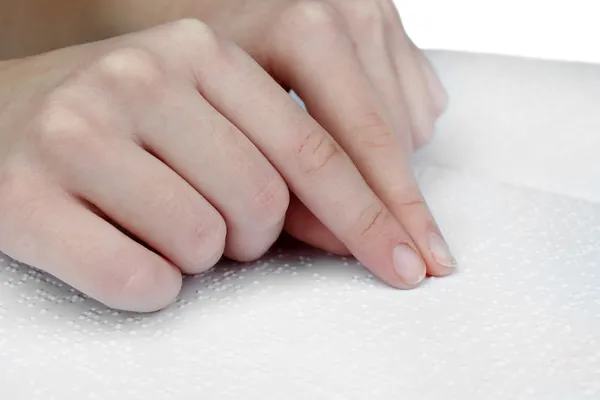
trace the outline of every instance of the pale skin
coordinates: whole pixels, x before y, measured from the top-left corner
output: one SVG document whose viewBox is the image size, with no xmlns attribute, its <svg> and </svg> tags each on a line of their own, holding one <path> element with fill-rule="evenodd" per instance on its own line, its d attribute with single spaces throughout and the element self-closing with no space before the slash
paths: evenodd
<svg viewBox="0 0 600 400">
<path fill-rule="evenodd" d="M 0 2 L 0 141 L 0 250 L 18 260 L 42 269 L 113 308 L 143 312 L 158 310 L 170 304 L 179 292 L 183 274 L 197 274 L 211 268 L 224 256 L 240 261 L 256 260 L 266 252 L 283 230 L 303 242 L 337 254 L 352 254 L 385 283 L 400 289 L 415 289 L 427 274 L 441 277 L 452 273 L 455 262 L 409 168 L 412 151 L 432 136 L 435 122 L 446 107 L 447 97 L 430 63 L 407 36 L 391 0 L 383 0 L 73 1 L 46 1 Z M 292 87 L 306 102 L 308 113 L 301 109 L 286 92 Z"/>
</svg>

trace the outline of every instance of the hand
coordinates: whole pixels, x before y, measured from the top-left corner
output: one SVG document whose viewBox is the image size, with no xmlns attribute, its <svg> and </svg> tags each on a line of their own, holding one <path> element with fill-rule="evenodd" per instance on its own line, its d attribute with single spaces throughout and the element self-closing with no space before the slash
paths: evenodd
<svg viewBox="0 0 600 400">
<path fill-rule="evenodd" d="M 238 47 L 220 37 L 198 20 L 183 20 L 145 31 L 91 44 L 69 48 L 0 65 L 0 250 L 20 261 L 37 266 L 112 307 L 138 311 L 154 311 L 168 305 L 180 290 L 181 273 L 197 273 L 212 267 L 223 253 L 236 260 L 250 260 L 262 255 L 280 233 L 288 204 L 288 186 L 329 231 L 374 273 L 394 287 L 413 288 L 426 271 L 415 254 L 416 270 L 408 270 L 401 262 L 397 273 L 398 249 L 414 246 L 405 231 L 363 178 L 346 150 L 308 114 L 301 110 L 256 62 Z"/>
<path fill-rule="evenodd" d="M 369 185 L 391 213 L 403 225 L 405 242 L 423 257 L 430 275 L 443 276 L 451 272 L 454 260 L 420 192 L 411 170 L 410 159 L 413 149 L 423 145 L 433 134 L 435 121 L 446 108 L 447 98 L 445 91 L 429 61 L 410 39 L 391 0 L 257 0 L 181 1 L 170 4 L 173 15 L 201 17 L 218 32 L 236 42 L 250 54 L 279 82 L 287 88 L 293 88 L 305 102 L 309 112 L 332 136 L 351 158 Z M 292 196 L 285 229 L 293 236 L 314 246 L 339 254 L 348 254 L 347 244 L 302 204 L 307 202 Z M 164 0 L 153 0 L 154 8 L 164 13 Z M 138 13 L 120 13 L 124 26 L 128 26 L 128 17 Z M 134 27 L 144 26 L 145 19 L 135 17 Z M 161 17 L 168 19 L 168 12 Z"/>
</svg>

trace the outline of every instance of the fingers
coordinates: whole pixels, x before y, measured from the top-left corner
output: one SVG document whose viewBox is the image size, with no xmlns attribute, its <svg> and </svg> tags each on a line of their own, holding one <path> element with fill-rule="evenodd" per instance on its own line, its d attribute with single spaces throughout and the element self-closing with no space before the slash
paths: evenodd
<svg viewBox="0 0 600 400">
<path fill-rule="evenodd" d="M 448 106 L 449 101 L 447 92 L 444 87 L 438 75 L 430 61 L 426 56 L 414 43 L 409 37 L 410 42 L 413 53 L 417 59 L 419 61 L 425 76 L 427 86 L 433 103 L 435 116 L 439 118 L 444 113 Z"/>
<path fill-rule="evenodd" d="M 409 254 L 409 249 L 418 250 L 426 261 L 430 273 L 436 275 L 448 275 L 454 263 L 439 244 L 439 231 L 413 176 L 407 152 L 402 146 L 380 105 L 377 95 L 354 52 L 352 44 L 332 11 L 320 7 L 318 18 L 312 15 L 312 26 L 305 19 L 301 29 L 296 29 L 294 38 L 301 37 L 306 48 L 302 49 L 293 39 L 279 42 L 278 55 L 272 62 L 282 80 L 296 90 L 305 102 L 308 110 L 348 153 L 369 184 L 407 230 L 405 241 L 407 245 L 405 254 Z M 413 264 L 404 266 L 414 271 L 420 267 L 415 253 L 406 259 Z M 295 28 L 293 21 L 289 25 Z"/>
<path fill-rule="evenodd" d="M 170 260 L 188 274 L 200 273 L 214 266 L 222 256 L 225 244 L 226 226 L 221 216 L 213 206 L 172 170 L 131 142 L 116 139 L 104 142 L 104 149 L 92 151 L 85 155 L 91 168 L 79 167 L 69 174 L 69 189 L 97 207 L 121 226 Z"/>
<path fill-rule="evenodd" d="M 408 104 L 412 107 L 410 117 L 418 122 L 412 128 L 415 147 L 419 147 L 427 141 L 433 134 L 433 126 L 425 125 L 421 122 L 429 118 L 435 123 L 447 107 L 448 100 L 447 93 L 429 61 L 422 52 L 413 42 L 404 30 L 398 11 L 391 1 L 385 0 L 381 3 L 386 16 L 388 52 L 391 54 L 402 83 L 401 86 Z M 431 215 L 425 203 L 418 200 L 411 211 L 403 213 L 400 217 L 403 224 L 411 233 L 428 265 L 428 272 L 433 275 L 440 276 L 448 275 L 455 266 L 455 261 L 439 229 L 432 220 L 430 224 L 423 225 L 423 221 L 430 220 Z M 418 97 L 419 92 L 424 95 Z"/>
<path fill-rule="evenodd" d="M 161 95 L 139 98 L 139 90 L 128 92 L 117 86 L 125 74 L 136 75 L 131 66 L 137 63 L 147 69 L 149 64 L 159 74 L 166 74 L 155 62 L 143 53 L 129 51 L 111 55 L 119 62 L 112 60 L 111 64 L 128 62 L 130 72 L 120 70 L 104 74 L 105 86 L 112 87 L 112 91 L 126 98 L 126 104 L 135 105 L 127 111 L 137 120 L 137 137 L 140 144 L 175 171 L 218 210 L 226 222 L 227 232 L 225 255 L 242 262 L 253 260 L 265 253 L 281 232 L 289 199 L 289 193 L 284 181 L 273 167 L 242 132 L 209 104 L 189 81 L 176 77 L 164 76 L 156 80 L 154 90 Z M 135 104 L 144 104 L 144 108 L 136 111 Z M 146 109 L 162 111 L 159 113 L 148 113 Z"/>
<path fill-rule="evenodd" d="M 284 181 L 266 159 L 240 131 L 201 97 L 194 86 L 166 70 L 147 52 L 126 48 L 108 54 L 95 64 L 90 75 L 94 85 L 104 88 L 105 96 L 120 104 L 121 110 L 115 109 L 113 113 L 124 112 L 135 121 L 133 140 L 157 158 L 135 153 L 137 158 L 128 163 L 122 149 L 111 152 L 121 162 L 105 162 L 107 170 L 116 166 L 132 172 L 130 177 L 136 184 L 123 181 L 124 189 L 119 191 L 135 199 L 137 190 L 160 191 L 152 196 L 156 204 L 137 213 L 147 213 L 162 222 L 156 226 L 132 227 L 134 233 L 146 238 L 150 235 L 153 245 L 189 273 L 198 273 L 214 265 L 223 253 L 222 244 L 226 242 L 225 255 L 239 261 L 250 261 L 264 254 L 281 232 L 287 207 L 289 194 Z M 164 235 L 171 235 L 171 240 L 162 240 Z M 137 214 L 123 210 L 133 218 Z M 168 232 L 178 230 L 177 236 Z M 170 201 L 161 208 L 161 202 Z M 114 176 L 109 172 L 105 172 L 107 177 Z"/>
<path fill-rule="evenodd" d="M 228 257 L 240 261 L 252 261 L 263 255 L 281 234 L 289 201 L 289 192 L 284 180 L 244 134 L 203 99 L 194 88 L 188 86 L 167 102 L 168 118 L 147 119 L 141 136 L 145 146 L 176 171 L 219 210 L 227 225 L 227 243 L 225 253 Z"/>
<path fill-rule="evenodd" d="M 342 0 L 337 3 L 337 8 L 345 21 L 348 32 L 353 43 L 356 55 L 366 75 L 374 89 L 380 102 L 380 108 L 392 124 L 395 133 L 398 137 L 403 149 L 407 151 L 406 156 L 410 155 L 413 145 L 411 118 L 406 96 L 400 83 L 398 71 L 396 69 L 389 50 L 389 39 L 385 21 L 387 17 L 384 13 L 380 4 L 376 1 L 367 2 L 354 0 Z M 418 76 L 411 79 L 420 79 Z"/>
<path fill-rule="evenodd" d="M 287 233 L 294 238 L 317 248 L 339 255 L 351 255 L 346 246 L 319 220 L 313 213 L 292 194 L 284 228 Z M 304 108 L 304 104 L 295 92 L 291 92 L 292 97 L 300 106 Z"/>
<path fill-rule="evenodd" d="M 180 46 L 161 47 L 160 51 L 170 60 L 187 60 L 172 66 L 184 72 L 192 67 L 190 78 L 197 85 L 200 92 L 219 112 L 246 134 L 278 170 L 294 193 L 352 252 L 362 262 L 377 275 L 393 286 L 407 288 L 414 287 L 425 276 L 425 268 L 420 259 L 409 250 L 410 240 L 390 212 L 370 189 L 348 156 L 317 122 L 308 116 L 273 79 L 246 54 L 236 47 L 221 43 L 199 22 L 187 21 L 182 24 L 169 27 L 159 37 L 178 38 Z M 191 54 L 196 63 L 188 62 L 190 54 L 181 54 L 185 41 L 191 35 L 197 54 Z"/>
<path fill-rule="evenodd" d="M 382 6 L 386 14 L 388 46 L 394 66 L 400 79 L 400 83 L 407 100 L 411 115 L 414 143 L 417 148 L 426 143 L 433 135 L 435 122 L 444 110 L 446 101 L 444 89 L 440 90 L 441 84 L 433 72 L 428 62 L 421 52 L 414 44 L 405 32 L 400 16 L 393 2 L 388 0 L 383 0 Z"/>
<path fill-rule="evenodd" d="M 61 186 L 100 209 L 108 217 L 176 264 L 187 273 L 198 273 L 211 267 L 221 258 L 226 234 L 225 224 L 218 212 L 192 187 L 175 172 L 134 143 L 133 133 L 137 130 L 136 111 L 127 105 L 136 103 L 148 116 L 157 109 L 143 99 L 126 99 L 126 93 L 140 91 L 139 96 L 148 96 L 147 90 L 142 90 L 139 82 L 125 79 L 118 90 L 105 82 L 114 77 L 107 70 L 109 65 L 116 69 L 115 53 L 100 61 L 78 79 L 56 94 L 41 112 L 34 126 L 37 133 L 36 147 L 47 169 L 60 177 Z M 141 71 L 139 76 L 149 76 Z"/>
<path fill-rule="evenodd" d="M 170 304 L 179 292 L 182 280 L 179 270 L 167 261 L 129 238 L 113 226 L 90 211 L 78 201 L 65 194 L 46 187 L 45 182 L 33 180 L 14 184 L 10 194 L 3 192 L 2 209 L 16 211 L 2 216 L 3 223 L 0 232 L 0 240 L 7 254 L 23 262 L 40 268 L 110 307 L 139 312 L 149 312 L 158 310 Z M 12 207 L 6 208 L 10 203 L 14 203 Z"/>
<path fill-rule="evenodd" d="M 332 234 L 327 227 L 312 214 L 295 196 L 292 196 L 289 209 L 287 215 L 285 225 L 286 232 L 296 239 L 319 249 L 339 255 L 349 255 L 349 251 L 343 243 Z"/>
</svg>

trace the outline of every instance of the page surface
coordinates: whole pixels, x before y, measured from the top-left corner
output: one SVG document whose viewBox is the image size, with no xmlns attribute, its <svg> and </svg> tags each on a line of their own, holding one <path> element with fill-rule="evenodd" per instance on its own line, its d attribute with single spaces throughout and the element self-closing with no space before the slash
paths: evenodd
<svg viewBox="0 0 600 400">
<path fill-rule="evenodd" d="M 0 262 L 0 399 L 158 398 L 165 399 L 372 399 L 473 399 L 597 399 L 600 395 L 600 250 L 599 153 L 598 118 L 587 101 L 597 95 L 599 67 L 543 62 L 534 67 L 522 60 L 491 61 L 458 53 L 430 53 L 454 99 L 433 143 L 416 158 L 415 167 L 424 192 L 459 261 L 459 272 L 447 279 L 428 279 L 422 288 L 412 291 L 396 291 L 380 283 L 352 260 L 333 257 L 302 248 L 277 249 L 257 263 L 245 266 L 227 265 L 201 276 L 188 279 L 176 304 L 160 313 L 145 316 L 111 311 L 45 275 L 4 258 Z M 572 115 L 555 111 L 565 97 L 583 121 L 574 124 L 566 120 Z M 564 138 L 564 126 L 571 126 L 577 138 Z M 481 104 L 481 99 L 496 99 L 491 108 Z M 558 82 L 555 90 L 547 89 L 550 81 Z M 544 110 L 553 110 L 543 122 Z M 524 75 L 529 84 L 518 84 Z"/>
</svg>

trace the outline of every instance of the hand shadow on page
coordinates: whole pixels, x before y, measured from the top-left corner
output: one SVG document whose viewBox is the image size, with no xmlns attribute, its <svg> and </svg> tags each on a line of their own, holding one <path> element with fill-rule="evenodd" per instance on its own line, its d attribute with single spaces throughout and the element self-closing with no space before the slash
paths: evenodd
<svg viewBox="0 0 600 400">
<path fill-rule="evenodd" d="M 185 277 L 182 289 L 175 302 L 163 310 L 146 314 L 113 310 L 109 308 L 43 271 L 18 262 L 0 252 L 0 275 L 9 276 L 1 280 L 6 282 L 0 294 L 0 304 L 9 305 L 11 313 L 17 313 L 24 319 L 35 316 L 38 325 L 43 324 L 45 329 L 68 329 L 78 331 L 83 334 L 101 331 L 109 331 L 135 329 L 138 334 L 141 328 L 150 334 L 158 327 L 166 329 L 184 313 L 209 314 L 225 311 L 229 307 L 235 307 L 267 292 L 271 292 L 274 297 L 298 288 L 310 288 L 327 280 L 329 290 L 340 290 L 349 284 L 387 287 L 384 283 L 376 278 L 353 258 L 336 256 L 310 247 L 283 234 L 268 253 L 260 259 L 251 263 L 238 263 L 225 258 L 214 268 L 202 274 Z M 299 296 L 304 292 L 299 290 Z"/>
</svg>

